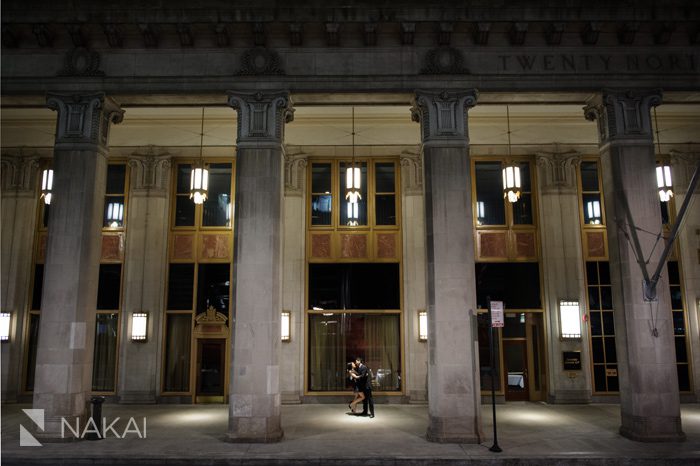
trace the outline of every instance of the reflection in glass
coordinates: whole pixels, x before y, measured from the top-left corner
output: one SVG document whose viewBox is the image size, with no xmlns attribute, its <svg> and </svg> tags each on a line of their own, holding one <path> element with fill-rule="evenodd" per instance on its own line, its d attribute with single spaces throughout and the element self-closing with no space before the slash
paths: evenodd
<svg viewBox="0 0 700 466">
<path fill-rule="evenodd" d="M 231 227 L 231 189 L 232 167 L 231 163 L 213 163 L 209 165 L 209 176 L 208 195 L 206 200 L 203 204 L 203 213 L 202 226 L 210 226 Z"/>
<path fill-rule="evenodd" d="M 110 314 L 97 314 L 96 319 L 92 378 L 92 390 L 97 391 L 115 391 L 115 375 L 117 347 L 118 313 L 112 313 Z"/>
<path fill-rule="evenodd" d="M 330 225 L 331 223 L 332 195 L 321 194 L 323 195 L 312 195 L 311 220 L 311 225 Z"/>
<path fill-rule="evenodd" d="M 97 299 L 96 309 L 100 310 L 116 310 L 120 308 L 121 280 L 121 264 L 100 264 L 99 269 L 99 275 Z"/>
<path fill-rule="evenodd" d="M 376 225 L 396 225 L 396 215 L 395 196 L 392 194 L 377 194 L 375 197 L 376 221 Z"/>
<path fill-rule="evenodd" d="M 505 225 L 505 207 L 503 199 L 502 177 L 501 170 L 501 162 L 477 162 L 475 165 L 475 177 L 477 202 L 483 202 L 484 208 L 483 225 Z"/>
<path fill-rule="evenodd" d="M 107 169 L 106 194 L 122 194 L 125 192 L 126 164 L 109 164 Z"/>
<path fill-rule="evenodd" d="M 599 186 L 598 171 L 597 162 L 593 161 L 583 161 L 580 165 L 582 192 L 599 192 Z"/>
<path fill-rule="evenodd" d="M 194 264 L 170 264 L 169 269 L 167 309 L 174 310 L 191 310 L 193 302 L 194 270 Z"/>
<path fill-rule="evenodd" d="M 230 284 L 230 264 L 199 264 L 198 268 L 197 287 L 197 313 L 204 312 L 209 306 L 213 306 L 218 312 L 228 315 L 229 306 Z"/>
<path fill-rule="evenodd" d="M 191 313 L 184 314 L 167 314 L 166 334 L 164 380 L 163 391 L 168 392 L 183 392 L 189 390 L 190 343 L 191 321 Z"/>
</svg>

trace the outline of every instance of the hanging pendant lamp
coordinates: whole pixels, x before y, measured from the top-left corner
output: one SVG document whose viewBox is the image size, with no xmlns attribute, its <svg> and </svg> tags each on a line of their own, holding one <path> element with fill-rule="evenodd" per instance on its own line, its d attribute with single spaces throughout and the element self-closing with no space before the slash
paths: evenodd
<svg viewBox="0 0 700 466">
<path fill-rule="evenodd" d="M 345 198 L 347 201 L 347 210 L 348 226 L 357 226 L 359 219 L 359 202 L 362 198 L 360 193 L 361 185 L 361 169 L 356 165 L 355 156 L 355 115 L 353 106 L 352 111 L 352 160 L 351 164 L 346 170 L 346 181 Z"/>
<path fill-rule="evenodd" d="M 521 193 L 521 186 L 520 167 L 515 163 L 511 161 L 511 134 L 509 116 L 509 107 L 506 105 L 507 115 L 508 154 L 508 161 L 506 166 L 502 169 L 503 189 L 503 195 L 510 203 L 514 203 L 519 200 Z"/>
<path fill-rule="evenodd" d="M 202 204 L 207 200 L 208 186 L 208 171 L 205 167 L 203 160 L 203 142 L 204 112 L 204 108 L 202 108 L 202 114 L 200 138 L 200 146 L 199 161 L 193 167 L 191 174 L 190 193 L 190 197 L 194 202 L 196 204 Z"/>
</svg>

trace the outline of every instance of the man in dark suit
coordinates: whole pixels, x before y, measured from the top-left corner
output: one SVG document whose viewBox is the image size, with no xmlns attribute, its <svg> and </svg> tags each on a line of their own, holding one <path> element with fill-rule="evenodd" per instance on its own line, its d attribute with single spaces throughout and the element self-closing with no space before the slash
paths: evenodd
<svg viewBox="0 0 700 466">
<path fill-rule="evenodd" d="M 358 377 L 358 387 L 362 390 L 364 395 L 363 406 L 363 412 L 359 415 L 368 416 L 368 406 L 369 408 L 369 417 L 374 419 L 374 405 L 372 395 L 371 379 L 369 370 L 360 357 L 356 357 L 356 362 Z"/>
</svg>

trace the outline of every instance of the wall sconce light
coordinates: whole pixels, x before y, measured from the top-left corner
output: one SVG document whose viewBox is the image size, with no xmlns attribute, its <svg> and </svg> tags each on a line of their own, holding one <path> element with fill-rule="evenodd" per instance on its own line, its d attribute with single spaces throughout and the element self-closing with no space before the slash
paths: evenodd
<svg viewBox="0 0 700 466">
<path fill-rule="evenodd" d="M 4 342 L 9 341 L 10 331 L 11 314 L 8 312 L 0 312 L 0 341 Z"/>
<path fill-rule="evenodd" d="M 52 197 L 52 193 L 53 179 L 54 173 L 52 169 L 43 169 L 42 174 L 41 195 L 40 197 L 44 199 L 45 204 L 50 205 Z"/>
<path fill-rule="evenodd" d="M 671 172 L 671 167 L 668 165 L 662 163 L 662 164 L 657 165 L 656 170 L 657 180 L 657 184 L 660 200 L 662 202 L 668 202 L 673 195 Z"/>
<path fill-rule="evenodd" d="M 428 331 L 427 312 L 423 310 L 418 312 L 418 324 L 419 322 L 418 331 L 419 335 L 418 337 L 419 341 L 427 341 L 428 335 Z"/>
<path fill-rule="evenodd" d="M 148 317 L 148 312 L 133 312 L 132 315 L 132 330 L 131 337 L 132 341 L 147 341 Z"/>
<path fill-rule="evenodd" d="M 595 225 L 601 224 L 602 219 L 600 202 L 596 200 L 594 201 L 589 201 L 586 206 L 587 212 L 588 222 L 586 223 L 593 224 L 597 224 Z"/>
<path fill-rule="evenodd" d="M 579 302 L 577 301 L 560 300 L 559 304 L 560 322 L 560 335 L 562 339 L 577 339 L 581 338 L 581 323 Z"/>
<path fill-rule="evenodd" d="M 281 316 L 281 340 L 285 342 L 289 342 L 290 341 L 291 313 L 288 311 L 282 311 Z"/>
</svg>

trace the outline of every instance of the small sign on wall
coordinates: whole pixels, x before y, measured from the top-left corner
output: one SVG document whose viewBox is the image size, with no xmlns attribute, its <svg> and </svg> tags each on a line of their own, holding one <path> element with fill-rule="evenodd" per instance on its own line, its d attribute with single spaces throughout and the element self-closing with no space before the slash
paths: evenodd
<svg viewBox="0 0 700 466">
<path fill-rule="evenodd" d="M 490 301 L 491 311 L 491 326 L 495 328 L 504 327 L 504 307 L 502 301 Z"/>
<path fill-rule="evenodd" d="M 581 357 L 581 351 L 563 351 L 563 368 L 565 371 L 582 370 Z"/>
</svg>

